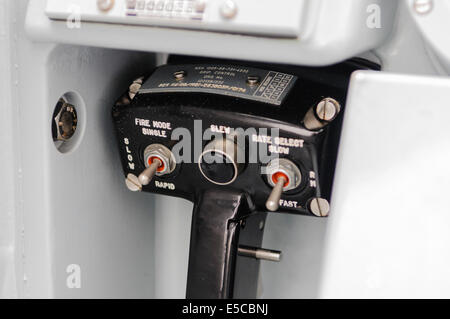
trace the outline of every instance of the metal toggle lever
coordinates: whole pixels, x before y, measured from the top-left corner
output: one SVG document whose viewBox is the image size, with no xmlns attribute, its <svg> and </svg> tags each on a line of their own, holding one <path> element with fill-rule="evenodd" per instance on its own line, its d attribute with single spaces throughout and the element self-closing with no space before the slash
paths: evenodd
<svg viewBox="0 0 450 319">
<path fill-rule="evenodd" d="M 285 175 L 280 175 L 282 176 L 279 176 L 274 188 L 273 189 L 269 197 L 266 202 L 266 208 L 270 211 L 274 211 L 278 210 L 279 206 L 279 202 L 285 185 L 288 181 Z"/>
<path fill-rule="evenodd" d="M 142 172 L 138 177 L 141 184 L 145 186 L 148 185 L 153 178 L 159 168 L 163 165 L 161 161 L 157 158 L 153 158 L 151 165 Z"/>
</svg>

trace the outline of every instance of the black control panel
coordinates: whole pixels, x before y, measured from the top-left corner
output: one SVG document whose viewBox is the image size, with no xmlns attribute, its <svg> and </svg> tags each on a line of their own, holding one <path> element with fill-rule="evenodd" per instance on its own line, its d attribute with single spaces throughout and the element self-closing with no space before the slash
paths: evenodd
<svg viewBox="0 0 450 319">
<path fill-rule="evenodd" d="M 182 58 L 173 60 L 166 65 L 156 68 L 149 77 L 136 80 L 125 95 L 118 100 L 112 111 L 120 154 L 127 185 L 131 190 L 181 197 L 196 202 L 206 190 L 239 191 L 247 194 L 253 210 L 307 214 L 323 217 L 328 215 L 334 170 L 349 77 L 354 70 L 369 68 L 368 64 L 363 61 L 354 60 L 324 68 L 310 68 L 279 65 L 273 66 L 232 61 L 220 61 Z"/>
</svg>

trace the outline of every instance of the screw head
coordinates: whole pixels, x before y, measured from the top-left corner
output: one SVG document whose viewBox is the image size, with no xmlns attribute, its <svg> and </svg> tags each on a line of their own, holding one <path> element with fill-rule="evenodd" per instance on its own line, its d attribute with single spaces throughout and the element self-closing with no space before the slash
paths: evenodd
<svg viewBox="0 0 450 319">
<path fill-rule="evenodd" d="M 433 1 L 431 0 L 415 0 L 413 4 L 413 7 L 416 13 L 423 15 L 427 14 L 431 12 L 433 7 Z"/>
<path fill-rule="evenodd" d="M 142 185 L 139 180 L 138 177 L 133 174 L 129 173 L 131 174 L 128 174 L 126 179 L 125 182 L 126 185 L 129 190 L 133 192 L 137 192 L 142 190 Z"/>
<path fill-rule="evenodd" d="M 328 201 L 326 199 L 320 198 L 313 198 L 310 203 L 309 206 L 311 213 L 318 217 L 324 217 L 328 216 L 330 210 L 330 206 Z"/>
<path fill-rule="evenodd" d="M 340 107 L 338 102 L 330 98 L 326 98 L 321 101 L 316 107 L 316 115 L 320 121 L 330 122 L 334 120 L 338 114 L 340 110 Z"/>
<path fill-rule="evenodd" d="M 129 97 L 132 101 L 133 100 L 135 96 L 136 96 L 140 89 L 143 83 L 143 77 L 141 77 L 133 81 L 133 82 L 129 87 Z"/>
<path fill-rule="evenodd" d="M 260 83 L 260 78 L 259 76 L 255 76 L 249 75 L 247 78 L 247 84 L 250 86 L 255 86 Z"/>
<path fill-rule="evenodd" d="M 235 17 L 237 13 L 238 9 L 237 6 L 234 1 L 230 0 L 225 0 L 227 1 L 224 1 L 220 9 L 220 12 L 223 18 L 227 19 L 231 19 Z"/>
<path fill-rule="evenodd" d="M 116 0 L 97 0 L 97 6 L 99 10 L 105 12 L 109 11 L 114 7 L 115 1 Z"/>
<path fill-rule="evenodd" d="M 174 78 L 178 81 L 182 80 L 187 76 L 187 72 L 183 70 L 179 70 L 181 71 L 178 71 L 173 74 Z"/>
<path fill-rule="evenodd" d="M 204 0 L 196 0 L 194 3 L 194 5 L 195 11 L 199 13 L 203 13 L 205 11 L 206 5 L 206 1 Z"/>
<path fill-rule="evenodd" d="M 129 95 L 130 99 L 134 99 L 135 95 L 136 96 L 140 89 L 142 85 L 137 83 L 134 83 L 130 85 L 129 90 Z"/>
</svg>

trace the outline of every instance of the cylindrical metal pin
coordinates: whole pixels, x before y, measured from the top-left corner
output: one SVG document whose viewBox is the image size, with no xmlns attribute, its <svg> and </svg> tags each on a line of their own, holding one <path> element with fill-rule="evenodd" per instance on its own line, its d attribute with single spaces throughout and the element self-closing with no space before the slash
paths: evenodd
<svg viewBox="0 0 450 319">
<path fill-rule="evenodd" d="M 269 197 L 266 202 L 266 208 L 270 211 L 277 211 L 279 207 L 279 203 L 284 186 L 287 181 L 283 176 L 279 176 L 278 180 Z"/>
<path fill-rule="evenodd" d="M 253 258 L 263 260 L 278 262 L 281 261 L 281 251 L 271 250 L 246 246 L 239 246 L 238 249 L 238 253 L 240 256 Z"/>
<path fill-rule="evenodd" d="M 139 176 L 139 180 L 141 184 L 145 186 L 148 185 L 153 178 L 156 173 L 158 169 L 162 164 L 162 162 L 158 159 L 154 159 L 151 165 L 142 172 Z"/>
</svg>

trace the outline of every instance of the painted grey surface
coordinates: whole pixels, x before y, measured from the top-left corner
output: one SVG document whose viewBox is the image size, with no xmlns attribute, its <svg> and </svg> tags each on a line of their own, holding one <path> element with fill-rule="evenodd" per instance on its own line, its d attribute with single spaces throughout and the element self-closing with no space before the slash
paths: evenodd
<svg viewBox="0 0 450 319">
<path fill-rule="evenodd" d="M 12 133 L 14 130 L 16 113 L 12 106 L 15 101 L 15 87 L 12 80 L 15 79 L 13 51 L 12 41 L 11 36 L 14 32 L 15 26 L 11 23 L 10 6 L 5 2 L 0 2 L 0 115 L 0 155 L 1 159 L 0 172 L 0 282 L 0 298 L 12 298 L 18 295 L 16 287 L 16 274 L 15 253 L 17 249 L 15 235 L 16 216 L 15 215 L 15 198 L 16 194 L 15 181 L 17 174 L 15 162 L 15 152 L 16 148 L 14 142 L 15 137 Z"/>
<path fill-rule="evenodd" d="M 45 13 L 46 0 L 32 0 L 27 10 L 26 29 L 28 34 L 34 41 L 62 43 L 157 52 L 175 53 L 215 57 L 223 57 L 272 62 L 320 65 L 335 63 L 378 47 L 389 35 L 398 1 L 386 0 L 346 0 L 344 6 L 341 1 L 329 0 L 309 0 L 306 4 L 306 13 L 303 18 L 301 36 L 295 39 L 283 39 L 271 37 L 261 37 L 211 32 L 183 30 L 179 29 L 82 22 L 81 28 L 68 29 L 65 21 L 50 21 Z M 381 28 L 367 28 L 367 20 L 371 18 L 370 5 L 376 5 L 380 10 Z"/>
<path fill-rule="evenodd" d="M 403 0 L 407 6 L 410 14 L 414 21 L 418 29 L 425 40 L 428 53 L 434 64 L 437 69 L 442 70 L 441 72 L 450 73 L 450 39 L 448 36 L 448 30 L 450 30 L 450 23 L 448 18 L 450 14 L 450 1 L 438 1 L 430 2 L 431 5 L 425 13 L 419 13 L 414 8 L 414 0 Z"/>
<path fill-rule="evenodd" d="M 277 263 L 265 261 L 261 261 L 261 273 L 260 286 L 262 294 L 260 298 L 318 298 L 321 273 L 322 256 L 324 245 L 324 237 L 327 224 L 327 219 L 318 218 L 307 216 L 299 216 L 274 213 L 268 217 L 265 229 L 263 244 L 263 248 L 281 250 L 283 254 L 281 262 Z"/>
<path fill-rule="evenodd" d="M 153 297 L 153 226 L 152 203 L 148 197 L 135 197 L 124 187 L 123 176 L 116 152 L 116 148 L 110 116 L 110 109 L 118 91 L 123 90 L 132 79 L 153 65 L 152 55 L 80 47 L 60 46 L 35 58 L 34 63 L 40 67 L 34 72 L 45 80 L 39 86 L 31 79 L 22 81 L 22 89 L 29 93 L 20 97 L 26 109 L 20 118 L 25 128 L 22 133 L 23 159 L 22 166 L 24 178 L 23 186 L 25 237 L 25 273 L 27 277 L 25 295 L 36 296 L 47 296 L 42 288 L 48 286 L 49 296 L 68 297 Z M 68 91 L 74 91 L 80 94 L 86 106 L 85 131 L 80 145 L 70 153 L 62 154 L 57 151 L 51 139 L 50 126 L 53 109 L 58 97 Z M 81 265 L 82 289 L 68 289 L 66 283 L 66 267 L 71 264 Z M 45 269 L 49 277 L 45 283 L 35 271 L 36 253 L 47 254 Z M 33 65 L 25 63 L 23 70 L 27 72 L 35 69 Z M 45 243 L 45 247 L 35 247 L 40 243 Z"/>
<path fill-rule="evenodd" d="M 14 285 L 20 297 L 154 297 L 154 226 L 153 203 L 150 197 L 136 197 L 126 189 L 116 149 L 110 117 L 110 110 L 114 100 L 137 75 L 148 72 L 155 62 L 153 54 L 114 50 L 32 43 L 25 36 L 22 29 L 18 27 L 17 33 L 11 33 L 11 53 L 14 69 L 9 71 L 14 87 L 10 90 L 15 96 L 12 105 L 8 105 L 9 114 L 14 118 L 4 129 L 11 129 L 14 140 L 14 170 L 2 170 L 2 174 L 14 174 L 14 182 L 10 182 L 5 190 L 6 194 L 13 193 L 16 225 L 6 227 L 2 222 L 2 231 L 14 229 L 16 241 L 13 247 L 16 283 L 11 284 L 11 271 L 7 272 L 9 281 L 1 281 L 2 289 L 8 289 L 4 297 L 14 297 Z M 53 109 L 58 98 L 67 91 L 77 92 L 84 99 L 86 116 L 84 134 L 78 147 L 67 154 L 60 154 L 53 145 L 50 128 Z M 68 275 L 66 268 L 71 264 L 81 265 L 81 289 L 68 289 L 66 282 Z M 18 26 L 23 26 L 26 1 L 7 4 Z M 4 211 L 2 206 L 2 213 L 12 213 L 11 208 Z"/>
<path fill-rule="evenodd" d="M 409 0 L 400 0 L 396 15 L 393 29 L 390 35 L 383 44 L 374 51 L 381 61 L 383 71 L 393 72 L 405 74 L 411 74 L 432 75 L 440 73 L 444 74 L 434 63 L 426 44 L 417 26 L 414 22 L 410 9 L 411 3 Z"/>
<path fill-rule="evenodd" d="M 327 220 L 306 216 L 287 215 L 275 213 L 269 216 L 266 224 L 263 244 L 263 248 L 282 250 L 284 254 L 280 263 L 261 261 L 260 286 L 259 298 L 318 298 L 322 257 Z M 155 270 L 155 298 L 184 298 L 186 283 L 191 221 L 193 204 L 185 200 L 170 198 L 166 196 L 157 196 L 155 200 L 155 250 L 154 261 L 156 265 Z"/>
<path fill-rule="evenodd" d="M 50 231 L 54 240 L 50 243 L 54 260 L 52 265 L 55 294 L 60 297 L 153 297 L 153 241 L 154 225 L 153 204 L 149 196 L 136 196 L 128 191 L 124 184 L 124 178 L 118 156 L 110 112 L 118 93 L 126 89 L 131 82 L 142 73 L 149 72 L 154 65 L 154 56 L 145 54 L 121 51 L 68 46 L 58 46 L 47 56 L 46 69 L 48 105 L 42 122 L 48 145 L 46 151 L 47 163 Z M 68 91 L 75 91 L 81 96 L 85 104 L 84 129 L 82 140 L 77 148 L 68 153 L 59 153 L 53 145 L 48 129 L 54 105 L 60 95 Z M 80 264 L 83 277 L 81 289 L 67 289 L 66 282 L 67 275 L 66 269 L 69 264 Z"/>
<path fill-rule="evenodd" d="M 186 289 L 189 251 L 191 223 L 193 205 L 188 201 L 182 199 L 172 198 L 165 196 L 155 196 L 155 206 L 154 210 L 155 218 L 155 229 L 154 236 L 155 248 L 153 257 L 155 265 L 155 298 L 184 298 Z"/>
<path fill-rule="evenodd" d="M 179 10 L 169 10 L 160 15 L 154 5 L 152 10 L 137 10 L 132 12 L 138 16 L 127 16 L 124 12 L 129 12 L 126 1 L 120 0 L 116 1 L 108 11 L 99 13 L 96 1 L 86 0 L 47 0 L 46 14 L 52 18 L 65 20 L 78 10 L 81 14 L 81 21 L 107 22 L 111 23 L 183 28 L 236 33 L 277 36 L 298 36 L 304 28 L 305 5 L 310 1 L 306 0 L 280 0 L 274 5 L 273 0 L 233 0 L 233 5 L 236 9 L 233 15 L 233 10 L 228 10 L 229 19 L 223 17 L 222 12 L 223 0 L 209 0 L 204 3 L 204 8 L 201 13 L 194 9 L 189 13 L 183 12 L 184 18 L 180 18 Z M 158 14 L 158 18 L 148 18 L 149 14 Z M 194 16 L 196 20 L 189 19 Z M 178 3 L 171 7 L 177 7 Z M 254 14 L 257 9 L 258 14 Z"/>
<path fill-rule="evenodd" d="M 384 32 L 368 46 L 357 42 L 354 47 L 334 46 L 330 48 L 281 40 L 202 32 L 97 24 L 83 24 L 80 30 L 68 30 L 63 22 L 51 22 L 44 18 L 42 7 L 44 0 L 20 1 L 0 0 L 0 34 L 0 63 L 1 99 L 0 140 L 2 159 L 0 193 L 0 297 L 145 297 L 168 298 L 183 297 L 185 290 L 192 204 L 183 200 L 128 192 L 124 186 L 109 114 L 112 103 L 132 79 L 153 65 L 156 57 L 146 51 L 179 53 L 311 64 L 323 64 L 338 61 L 378 46 L 374 53 L 382 60 L 383 70 L 407 74 L 435 74 L 439 73 L 408 10 L 408 1 L 401 1 L 393 31 L 389 36 L 389 17 Z M 384 241 L 376 245 L 377 233 L 363 233 L 361 238 L 351 237 L 358 229 L 343 230 L 353 222 L 362 224 L 376 217 L 375 213 L 366 212 L 367 221 L 356 215 L 349 219 L 345 201 L 352 193 L 345 193 L 353 175 L 344 173 L 348 169 L 340 166 L 341 183 L 336 197 L 342 199 L 333 210 L 330 220 L 299 216 L 275 214 L 269 216 L 265 231 L 264 248 L 283 250 L 282 263 L 261 262 L 261 296 L 268 298 L 290 298 L 342 296 L 361 291 L 369 296 L 381 294 L 382 290 L 367 290 L 363 262 L 373 263 L 375 256 L 381 260 L 392 256 L 382 251 Z M 354 129 L 363 118 L 368 140 L 373 137 L 378 128 L 369 116 L 373 108 L 385 105 L 386 111 L 377 114 L 381 116 L 401 106 L 411 89 L 419 98 L 437 92 L 426 78 L 399 77 L 381 73 L 373 78 L 378 83 L 395 81 L 399 91 L 379 87 L 378 92 L 362 90 L 359 100 L 369 99 L 372 104 L 354 102 L 353 111 L 359 112 L 348 129 Z M 54 147 L 50 132 L 51 114 L 57 99 L 67 91 L 76 91 L 83 99 L 85 107 L 84 133 L 77 148 L 66 154 L 59 153 Z M 82 289 L 68 289 L 66 267 L 70 264 L 80 264 Z M 356 256 L 347 248 L 367 242 L 371 243 L 366 254 Z M 405 270 L 382 265 L 368 270 L 377 272 L 385 269 L 388 276 Z M 405 230 L 398 219 L 387 231 Z M 389 1 L 389 16 L 395 12 L 395 1 Z M 347 146 L 351 142 L 344 140 L 346 153 L 356 149 Z M 158 64 L 162 63 L 166 55 L 157 53 Z M 446 238 L 440 227 L 436 226 L 436 233 Z M 444 252 L 441 258 L 444 266 L 447 262 L 447 256 Z M 437 282 L 443 295 L 448 292 Z M 382 102 L 375 93 L 384 96 Z M 411 128 L 406 120 L 404 128 Z M 440 272 L 445 279 L 446 270 Z"/>
<path fill-rule="evenodd" d="M 326 240 L 326 255 L 323 265 L 321 297 L 380 298 L 446 298 L 450 296 L 450 253 L 448 248 L 450 220 L 450 211 L 447 198 L 450 185 L 450 139 L 450 130 L 447 119 L 450 114 L 448 103 L 450 96 L 450 78 L 415 76 L 370 72 L 359 72 L 354 74 L 350 91 L 335 180 L 332 208 L 334 212 L 330 218 Z"/>
</svg>

